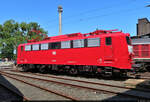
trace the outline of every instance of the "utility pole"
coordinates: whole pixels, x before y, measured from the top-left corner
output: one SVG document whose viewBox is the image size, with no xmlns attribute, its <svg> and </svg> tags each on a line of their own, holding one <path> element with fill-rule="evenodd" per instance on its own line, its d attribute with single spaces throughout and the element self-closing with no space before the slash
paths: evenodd
<svg viewBox="0 0 150 102">
<path fill-rule="evenodd" d="M 59 19 L 59 35 L 62 35 L 62 15 L 61 17 L 63 10 L 62 6 L 58 6 Z"/>
</svg>

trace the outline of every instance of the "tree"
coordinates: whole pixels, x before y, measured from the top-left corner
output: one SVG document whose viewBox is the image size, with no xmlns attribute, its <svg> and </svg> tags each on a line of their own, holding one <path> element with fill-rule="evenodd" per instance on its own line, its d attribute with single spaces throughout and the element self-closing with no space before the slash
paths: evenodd
<svg viewBox="0 0 150 102">
<path fill-rule="evenodd" d="M 0 55 L 4 58 L 6 57 L 10 59 L 14 58 L 13 57 L 13 53 L 15 49 L 16 50 L 18 45 L 22 43 L 26 43 L 28 39 L 29 40 L 34 39 L 38 37 L 39 39 L 37 40 L 43 40 L 45 36 L 42 35 L 45 34 L 47 35 L 48 32 L 46 31 L 42 28 L 41 28 L 39 24 L 35 22 L 31 22 L 29 23 L 23 22 L 19 23 L 13 20 L 9 20 L 5 22 L 3 23 L 5 24 L 0 25 L 0 49 L 2 54 Z M 38 31 L 42 34 L 36 34 L 36 32 L 32 32 L 34 29 L 34 31 Z"/>
</svg>

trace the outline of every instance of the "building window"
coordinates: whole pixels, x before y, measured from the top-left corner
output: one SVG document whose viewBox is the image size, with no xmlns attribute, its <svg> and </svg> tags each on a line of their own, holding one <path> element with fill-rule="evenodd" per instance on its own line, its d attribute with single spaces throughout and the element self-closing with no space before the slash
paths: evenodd
<svg viewBox="0 0 150 102">
<path fill-rule="evenodd" d="M 100 46 L 100 38 L 88 38 L 87 41 L 87 47 L 95 47 Z"/>
<path fill-rule="evenodd" d="M 32 50 L 39 50 L 39 44 L 33 44 L 32 46 Z"/>
<path fill-rule="evenodd" d="M 84 47 L 84 39 L 79 39 L 81 40 L 73 40 L 73 48 L 77 48 Z"/>
<path fill-rule="evenodd" d="M 53 42 L 55 43 L 50 43 L 50 49 L 60 49 L 61 47 L 61 43 L 59 42 Z"/>
<path fill-rule="evenodd" d="M 61 47 L 62 49 L 65 48 L 71 48 L 71 44 L 70 41 L 62 41 L 61 43 Z"/>
<path fill-rule="evenodd" d="M 112 43 L 112 38 L 110 37 L 106 37 L 105 40 L 106 45 L 111 45 Z"/>
<path fill-rule="evenodd" d="M 31 51 L 31 45 L 26 45 L 25 47 L 25 51 Z"/>
<path fill-rule="evenodd" d="M 42 44 L 41 45 L 41 50 L 48 50 L 48 43 L 44 43 Z"/>
</svg>

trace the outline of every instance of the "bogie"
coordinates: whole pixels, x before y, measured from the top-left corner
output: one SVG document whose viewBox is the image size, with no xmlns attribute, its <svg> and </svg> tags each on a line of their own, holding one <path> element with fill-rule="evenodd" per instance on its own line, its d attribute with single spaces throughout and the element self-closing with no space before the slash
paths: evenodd
<svg viewBox="0 0 150 102">
<path fill-rule="evenodd" d="M 71 75 L 77 75 L 82 74 L 83 76 L 83 72 L 85 74 L 87 73 L 88 74 L 100 76 L 106 77 L 119 76 L 126 76 L 127 72 L 128 71 L 123 70 L 115 69 L 117 68 L 107 67 L 91 66 L 77 66 L 61 65 L 43 65 L 37 64 L 39 65 L 34 64 L 36 65 L 32 64 L 31 65 L 29 64 L 25 65 L 27 64 L 23 65 L 20 66 L 22 66 L 22 70 L 26 72 L 26 71 L 30 71 L 34 69 L 34 70 L 38 71 L 37 70 L 42 73 L 52 73 L 54 72 L 67 73 L 65 74 L 69 73 Z"/>
</svg>

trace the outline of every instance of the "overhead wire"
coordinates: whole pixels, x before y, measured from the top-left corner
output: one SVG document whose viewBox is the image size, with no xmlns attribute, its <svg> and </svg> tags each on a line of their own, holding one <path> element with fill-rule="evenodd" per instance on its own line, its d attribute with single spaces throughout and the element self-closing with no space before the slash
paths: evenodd
<svg viewBox="0 0 150 102">
<path fill-rule="evenodd" d="M 69 19 L 75 20 L 73 19 L 82 15 L 89 14 L 90 14 L 94 12 L 97 12 L 103 10 L 110 9 L 117 6 L 118 7 L 119 6 L 123 6 L 121 4 L 123 3 L 118 3 L 112 6 L 109 6 L 101 8 L 97 8 L 88 10 L 81 12 L 78 14 L 71 15 L 66 17 L 67 18 L 63 18 L 63 25 L 64 23 L 65 22 L 69 22 Z M 50 21 L 52 22 L 49 22 L 48 20 L 47 25 L 47 26 L 53 22 L 57 22 L 59 20 L 57 18 Z M 130 3 L 133 3 L 138 0 L 131 0 Z M 52 26 L 54 26 L 53 24 Z M 129 2 L 128 1 L 128 3 L 129 3 Z"/>
<path fill-rule="evenodd" d="M 71 23 L 69 22 L 64 22 L 63 25 L 70 24 L 72 24 L 81 22 L 85 21 L 94 20 L 96 18 L 100 18 L 112 15 L 116 15 L 123 14 L 134 11 L 137 11 L 138 13 L 137 9 L 141 9 L 145 7 L 138 7 L 136 8 L 130 9 L 126 9 L 113 12 L 105 14 L 93 16 L 90 16 L 85 18 L 75 19 L 73 23 L 73 20 Z M 51 26 L 51 28 L 52 28 L 56 26 Z"/>
<path fill-rule="evenodd" d="M 73 23 L 70 23 L 69 22 L 64 24 L 65 25 L 67 24 L 68 25 L 68 24 L 71 24 L 71 25 L 74 24 L 76 26 L 76 25 L 79 25 L 79 22 L 86 22 L 91 20 L 97 20 L 95 18 L 97 18 L 97 17 L 102 18 L 102 17 L 110 16 L 110 14 L 98 15 L 99 16 L 91 17 L 92 18 L 84 19 L 82 21 L 81 20 L 80 21 L 79 20 Z M 112 12 L 111 15 L 117 15 L 118 16 L 119 14 L 126 14 L 126 13 L 129 13 L 134 11 L 138 12 L 139 10 L 137 11 L 137 8 L 136 9 L 128 9 L 128 10 L 124 10 L 124 12 L 120 12 L 119 10 L 118 12 L 115 13 L 115 12 Z M 97 27 L 97 25 L 94 24 L 94 25 L 90 23 L 88 24 L 88 26 L 92 26 L 93 27 L 95 25 L 95 27 Z M 142 7 L 139 7 L 138 9 Z M 132 13 L 133 14 L 136 12 Z M 125 13 L 125 11 L 127 12 Z M 140 9 L 141 10 L 141 9 Z M 70 25 L 69 26 L 70 26 Z"/>
</svg>

